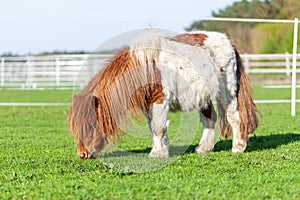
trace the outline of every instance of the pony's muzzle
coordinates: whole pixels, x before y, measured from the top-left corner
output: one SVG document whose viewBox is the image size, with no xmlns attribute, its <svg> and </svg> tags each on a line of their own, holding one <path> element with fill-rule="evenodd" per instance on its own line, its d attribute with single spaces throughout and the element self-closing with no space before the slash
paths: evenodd
<svg viewBox="0 0 300 200">
<path fill-rule="evenodd" d="M 80 153 L 82 154 L 78 156 L 82 159 L 88 159 L 89 157 L 87 152 L 83 152 L 84 153 Z"/>
<path fill-rule="evenodd" d="M 90 153 L 87 151 L 83 151 L 85 152 L 81 152 L 81 153 L 77 155 L 81 158 L 79 159 L 87 160 L 85 159 L 97 158 L 97 153 L 96 152 Z"/>
<path fill-rule="evenodd" d="M 78 155 L 80 158 L 86 160 L 84 159 L 88 159 L 92 156 L 86 151 L 84 152 L 82 152 L 79 154 Z"/>
<path fill-rule="evenodd" d="M 94 144 L 89 148 L 86 148 L 81 141 L 80 144 L 77 150 L 77 154 L 79 157 L 80 158 L 85 160 L 88 159 L 94 158 L 98 158 L 99 156 L 100 151 L 108 144 L 108 139 L 105 137 L 100 138 L 102 139 L 97 140 L 98 142 Z"/>
</svg>

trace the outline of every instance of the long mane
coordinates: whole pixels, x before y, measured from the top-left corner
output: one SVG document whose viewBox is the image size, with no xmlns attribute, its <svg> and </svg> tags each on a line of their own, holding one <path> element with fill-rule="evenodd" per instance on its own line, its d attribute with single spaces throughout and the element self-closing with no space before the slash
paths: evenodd
<svg viewBox="0 0 300 200">
<path fill-rule="evenodd" d="M 95 135 L 109 138 L 118 135 L 130 120 L 128 110 L 135 119 L 142 115 L 148 113 L 150 105 L 155 102 L 162 102 L 163 98 L 160 72 L 156 66 L 158 58 L 155 53 L 153 55 L 153 48 L 148 49 L 144 47 L 140 50 L 138 44 L 134 49 L 127 47 L 120 50 L 116 55 L 88 84 L 79 94 L 74 96 L 72 105 L 69 111 L 67 121 L 70 131 L 74 134 L 75 140 L 81 141 L 85 144 L 89 144 L 89 134 L 97 134 Z"/>
</svg>

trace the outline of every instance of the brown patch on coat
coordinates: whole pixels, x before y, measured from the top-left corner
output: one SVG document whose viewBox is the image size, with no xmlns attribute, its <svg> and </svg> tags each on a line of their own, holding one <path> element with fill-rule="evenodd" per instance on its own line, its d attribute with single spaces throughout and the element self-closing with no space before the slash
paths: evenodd
<svg viewBox="0 0 300 200">
<path fill-rule="evenodd" d="M 225 67 L 220 67 L 220 72 L 223 74 L 226 72 Z"/>
<path fill-rule="evenodd" d="M 207 118 L 213 121 L 216 121 L 216 114 L 212 103 L 211 100 L 206 108 L 203 108 L 201 109 L 201 113 Z"/>
<path fill-rule="evenodd" d="M 184 34 L 176 35 L 175 37 L 171 38 L 177 42 L 186 44 L 194 46 L 198 46 L 203 47 L 206 45 L 204 43 L 208 36 L 205 34 L 196 33 L 192 34 Z"/>
</svg>

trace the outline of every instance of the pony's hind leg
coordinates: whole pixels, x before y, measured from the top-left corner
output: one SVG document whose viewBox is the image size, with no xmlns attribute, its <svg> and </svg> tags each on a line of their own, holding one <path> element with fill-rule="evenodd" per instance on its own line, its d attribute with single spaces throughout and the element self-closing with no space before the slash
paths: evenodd
<svg viewBox="0 0 300 200">
<path fill-rule="evenodd" d="M 164 158 L 169 157 L 169 141 L 167 135 L 167 130 L 169 121 L 167 119 L 167 114 L 169 110 L 168 106 L 163 104 L 156 104 L 154 103 L 150 111 L 150 115 L 148 119 L 148 123 L 150 130 L 152 134 L 152 149 L 149 155 L 149 157 L 157 157 Z"/>
<path fill-rule="evenodd" d="M 235 153 L 243 152 L 246 148 L 247 144 L 247 138 L 243 138 L 242 134 L 240 130 L 240 118 L 238 108 L 237 98 L 232 98 L 227 108 L 227 119 L 232 128 L 233 135 L 232 148 L 232 152 Z"/>
<path fill-rule="evenodd" d="M 203 130 L 201 138 L 198 145 L 195 149 L 196 152 L 199 153 L 205 153 L 210 152 L 212 151 L 214 147 L 215 131 L 214 129 L 216 120 L 216 113 L 212 104 L 211 102 L 208 107 L 209 108 L 203 109 L 201 109 L 200 113 L 199 111 L 200 117 L 200 119 L 203 124 Z"/>
</svg>

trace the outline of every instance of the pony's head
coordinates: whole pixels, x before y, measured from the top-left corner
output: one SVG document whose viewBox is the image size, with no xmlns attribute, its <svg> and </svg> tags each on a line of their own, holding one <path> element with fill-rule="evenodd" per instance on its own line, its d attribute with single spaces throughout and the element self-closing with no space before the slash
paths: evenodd
<svg viewBox="0 0 300 200">
<path fill-rule="evenodd" d="M 104 136 L 103 137 L 99 136 L 95 136 L 97 137 L 92 137 L 88 138 L 88 142 L 85 138 L 84 140 L 78 139 L 77 148 L 77 155 L 82 159 L 84 159 L 97 158 L 99 154 L 105 147 L 108 143 L 108 139 Z"/>
<path fill-rule="evenodd" d="M 73 102 L 68 114 L 67 122 L 69 127 L 70 132 L 74 135 L 74 141 L 77 146 L 77 152 L 78 156 L 82 159 L 96 158 L 99 154 L 101 150 L 103 150 L 108 143 L 108 139 L 101 129 L 99 125 L 99 121 L 101 118 L 99 120 L 98 115 L 98 105 L 97 101 L 95 97 L 91 97 L 84 92 L 80 94 L 73 97 Z"/>
<path fill-rule="evenodd" d="M 78 156 L 83 159 L 95 158 L 108 143 L 109 139 L 117 137 L 130 123 L 129 111 L 131 117 L 137 118 L 148 112 L 150 105 L 154 102 L 158 101 L 162 102 L 163 97 L 160 72 L 156 66 L 158 52 L 147 52 L 143 47 L 141 51 L 130 51 L 129 47 L 125 47 L 101 70 L 97 73 L 82 91 L 73 97 L 72 105 L 69 111 L 67 121 L 69 125 L 70 132 L 74 135 Z M 137 46 L 133 49 L 139 49 Z"/>
</svg>

